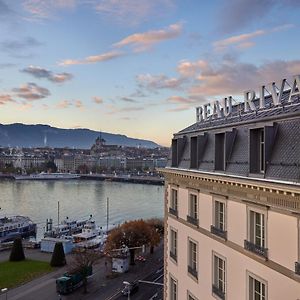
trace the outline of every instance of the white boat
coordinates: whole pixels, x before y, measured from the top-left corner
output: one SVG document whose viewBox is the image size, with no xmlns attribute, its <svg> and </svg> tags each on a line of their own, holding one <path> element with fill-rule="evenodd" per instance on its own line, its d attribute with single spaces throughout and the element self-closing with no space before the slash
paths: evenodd
<svg viewBox="0 0 300 300">
<path fill-rule="evenodd" d="M 75 245 L 76 248 L 98 248 L 103 246 L 107 238 L 107 236 L 103 231 L 101 228 L 96 226 L 95 221 L 90 219 L 91 220 L 87 221 L 83 228 L 81 233 L 72 235 Z"/>
<path fill-rule="evenodd" d="M 79 179 L 81 175 L 77 174 L 65 173 L 49 173 L 44 172 L 37 174 L 23 175 L 17 176 L 19 175 L 14 176 L 15 180 L 58 180 L 75 179 Z"/>
<path fill-rule="evenodd" d="M 44 232 L 44 237 L 53 237 L 58 238 L 64 236 L 70 236 L 74 234 L 82 232 L 84 226 L 88 221 L 88 219 L 78 220 L 70 220 L 67 216 L 61 223 L 57 225 L 52 227 L 52 219 L 46 227 L 47 229 L 45 233 Z M 90 220 L 91 218 L 93 216 L 90 216 Z"/>
<path fill-rule="evenodd" d="M 0 218 L 0 243 L 12 241 L 16 238 L 19 237 L 24 238 L 37 235 L 36 234 L 36 224 L 32 222 L 32 221 L 29 217 L 21 216 L 14 216 L 10 217 L 4 217 Z"/>
</svg>

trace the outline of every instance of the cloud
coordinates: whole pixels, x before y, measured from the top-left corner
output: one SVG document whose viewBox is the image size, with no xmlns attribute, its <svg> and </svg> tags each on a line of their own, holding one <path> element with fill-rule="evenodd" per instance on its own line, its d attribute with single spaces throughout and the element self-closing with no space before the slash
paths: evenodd
<svg viewBox="0 0 300 300">
<path fill-rule="evenodd" d="M 3 105 L 11 102 L 15 102 L 15 101 L 12 97 L 11 95 L 7 94 L 0 94 L 0 105 Z"/>
<path fill-rule="evenodd" d="M 125 107 L 121 108 L 111 105 L 107 107 L 111 110 L 107 113 L 110 114 L 114 114 L 127 112 L 131 112 L 140 111 L 144 110 L 144 107 L 137 106 Z"/>
<path fill-rule="evenodd" d="M 98 104 L 102 104 L 104 102 L 102 98 L 98 96 L 96 96 L 92 97 L 92 98 L 94 102 L 94 103 Z"/>
<path fill-rule="evenodd" d="M 2 0 L 0 0 L 0 18 L 3 17 L 4 17 L 10 14 L 12 11 L 7 4 L 7 3 Z"/>
<path fill-rule="evenodd" d="M 154 16 L 157 18 L 157 16 L 171 11 L 175 7 L 174 0 L 154 0 L 156 1 L 142 0 L 98 0 L 95 6 L 97 12 L 107 16 L 111 20 L 115 20 L 123 24 L 130 25 L 136 25 L 142 22 L 144 23 L 149 17 Z"/>
<path fill-rule="evenodd" d="M 218 50 L 222 50 L 230 46 L 234 45 L 242 49 L 251 47 L 256 44 L 250 40 L 252 40 L 257 37 L 280 31 L 289 29 L 294 27 L 294 25 L 292 24 L 283 24 L 283 25 L 275 27 L 271 29 L 267 30 L 259 30 L 249 33 L 248 33 L 232 36 L 228 38 L 214 42 L 214 48 Z"/>
<path fill-rule="evenodd" d="M 10 68 L 16 66 L 16 64 L 10 63 L 1 63 L 0 65 L 0 69 L 6 68 Z"/>
<path fill-rule="evenodd" d="M 42 43 L 32 37 L 25 37 L 25 38 L 18 40 L 5 40 L 1 42 L 0 43 L 0 50 L 7 53 L 12 56 L 14 57 L 21 58 L 27 58 L 32 56 L 31 51 L 34 48 L 42 45 Z"/>
<path fill-rule="evenodd" d="M 63 100 L 61 101 L 56 104 L 56 108 L 60 109 L 64 109 L 72 107 L 77 107 L 75 108 L 83 109 L 84 107 L 84 106 L 81 100 Z"/>
<path fill-rule="evenodd" d="M 196 73 L 203 68 L 206 68 L 207 66 L 207 62 L 203 60 L 199 60 L 195 62 L 191 62 L 187 60 L 184 60 L 180 61 L 177 67 L 177 70 L 180 75 L 184 77 L 191 77 L 195 76 Z"/>
<path fill-rule="evenodd" d="M 34 83 L 29 83 L 22 85 L 18 88 L 11 89 L 13 90 L 11 91 L 15 94 L 14 95 L 18 97 L 26 100 L 29 101 L 39 100 L 47 97 L 51 94 L 49 90 L 46 88 L 41 87 Z"/>
<path fill-rule="evenodd" d="M 36 19 L 47 19 L 52 17 L 57 11 L 67 9 L 72 9 L 76 7 L 77 1 L 75 0 L 27 0 L 23 1 L 23 9 L 29 13 L 31 18 Z"/>
<path fill-rule="evenodd" d="M 114 44 L 113 46 L 118 48 L 126 46 L 131 46 L 135 52 L 138 52 L 147 50 L 156 44 L 166 40 L 177 38 L 182 32 L 182 24 L 178 23 L 171 25 L 165 29 L 155 30 L 150 31 L 142 33 L 136 33 L 129 36 Z"/>
<path fill-rule="evenodd" d="M 125 97 L 121 97 L 121 100 L 127 102 L 132 103 L 136 103 L 139 102 L 131 98 Z"/>
<path fill-rule="evenodd" d="M 193 98 L 188 98 L 180 96 L 172 96 L 167 99 L 168 104 L 169 103 L 174 104 L 193 104 L 198 102 L 197 99 Z"/>
<path fill-rule="evenodd" d="M 259 21 L 263 19 L 274 10 L 280 11 L 281 19 L 289 19 L 288 9 L 294 9 L 300 6 L 300 1 L 296 0 L 228 0 L 222 5 L 219 14 L 220 14 L 218 26 L 219 31 L 226 33 L 231 33 L 241 29 L 255 22 Z"/>
<path fill-rule="evenodd" d="M 123 55 L 123 53 L 119 51 L 111 51 L 109 52 L 97 55 L 91 56 L 89 56 L 85 58 L 80 60 L 66 59 L 59 63 L 59 65 L 66 66 L 73 65 L 90 64 L 107 61 L 110 60 L 117 58 Z"/>
<path fill-rule="evenodd" d="M 141 74 L 136 76 L 136 80 L 138 84 L 139 88 L 144 88 L 150 91 L 154 92 L 159 89 L 181 89 L 183 84 L 184 84 L 185 80 L 184 78 L 171 78 L 163 74 L 159 75 Z"/>
<path fill-rule="evenodd" d="M 257 89 L 259 85 L 264 84 L 278 80 L 282 78 L 288 78 L 300 73 L 300 60 L 289 60 L 291 61 L 278 60 L 266 62 L 258 66 L 254 65 L 255 64 L 241 62 L 237 60 L 227 61 L 229 60 L 224 60 L 218 63 L 214 63 L 207 61 L 207 68 L 201 71 L 200 73 L 196 78 L 196 82 L 189 88 L 188 92 L 192 95 L 200 95 L 206 97 L 210 96 L 231 95 L 241 94 L 244 91 L 252 88 Z"/>
<path fill-rule="evenodd" d="M 44 78 L 52 82 L 57 83 L 62 83 L 66 81 L 71 80 L 73 77 L 73 75 L 69 73 L 63 72 L 65 73 L 53 73 L 53 72 L 43 68 L 36 66 L 32 66 L 32 65 L 28 67 L 21 70 L 21 72 L 27 73 L 35 77 L 36 78 Z"/>
<path fill-rule="evenodd" d="M 74 106 L 77 108 L 83 108 L 83 104 L 81 100 L 75 100 L 74 102 Z"/>
</svg>

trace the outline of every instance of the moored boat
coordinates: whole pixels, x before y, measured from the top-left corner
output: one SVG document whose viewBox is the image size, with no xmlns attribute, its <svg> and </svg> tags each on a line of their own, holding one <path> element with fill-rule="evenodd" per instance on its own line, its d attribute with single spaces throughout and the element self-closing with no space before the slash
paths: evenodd
<svg viewBox="0 0 300 300">
<path fill-rule="evenodd" d="M 20 237 L 21 238 L 25 238 L 29 237 L 36 236 L 36 232 L 37 228 L 36 224 L 28 217 L 24 216 L 13 216 L 11 217 L 4 217 L 0 218 L 0 243 L 2 243 L 12 241 L 16 238 Z"/>
<path fill-rule="evenodd" d="M 77 174 L 65 173 L 47 173 L 43 172 L 38 174 L 22 175 L 18 176 L 19 175 L 14 176 L 15 180 L 60 180 L 75 179 L 79 179 L 81 175 Z"/>
</svg>

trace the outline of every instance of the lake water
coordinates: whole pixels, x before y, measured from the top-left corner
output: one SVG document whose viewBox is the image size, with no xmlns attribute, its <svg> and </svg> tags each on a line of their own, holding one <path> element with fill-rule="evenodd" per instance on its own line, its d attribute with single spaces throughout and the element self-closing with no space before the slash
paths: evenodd
<svg viewBox="0 0 300 300">
<path fill-rule="evenodd" d="M 163 198 L 164 190 L 163 186 L 102 181 L 84 180 L 56 181 L 14 181 L 4 180 L 0 182 L 0 216 L 22 215 L 29 216 L 32 220 L 38 224 L 38 237 L 42 236 L 47 218 L 52 218 L 54 224 L 57 224 L 58 216 L 58 200 L 60 208 L 60 220 L 66 217 L 78 219 L 88 217 L 91 213 L 98 226 L 106 226 L 106 208 L 107 198 L 109 198 L 109 224 L 117 224 L 126 221 L 140 218 L 163 217 Z"/>
</svg>

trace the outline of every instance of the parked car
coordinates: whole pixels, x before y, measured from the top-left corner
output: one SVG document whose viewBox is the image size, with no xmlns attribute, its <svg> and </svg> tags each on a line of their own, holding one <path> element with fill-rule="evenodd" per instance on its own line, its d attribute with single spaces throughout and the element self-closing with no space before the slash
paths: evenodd
<svg viewBox="0 0 300 300">
<path fill-rule="evenodd" d="M 123 296 L 128 296 L 128 294 L 131 295 L 137 292 L 139 288 L 138 282 L 133 282 L 129 285 L 128 284 L 124 285 L 124 287 L 121 292 Z"/>
</svg>

